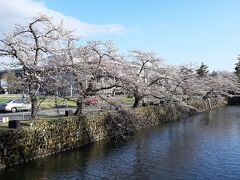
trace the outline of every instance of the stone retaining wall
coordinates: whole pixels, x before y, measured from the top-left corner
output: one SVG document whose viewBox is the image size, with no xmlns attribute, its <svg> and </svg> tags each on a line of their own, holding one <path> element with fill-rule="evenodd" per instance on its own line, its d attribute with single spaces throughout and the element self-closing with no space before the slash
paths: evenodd
<svg viewBox="0 0 240 180">
<path fill-rule="evenodd" d="M 63 117 L 34 120 L 32 127 L 28 126 L 23 126 L 18 129 L 8 129 L 0 132 L 0 168 L 2 168 L 31 160 L 78 147 L 88 143 L 119 136 L 123 137 L 134 131 L 152 126 L 158 125 L 162 123 L 183 118 L 196 113 L 193 109 L 190 109 L 185 106 L 178 104 L 166 104 L 168 105 L 142 107 L 135 109 L 128 109 L 119 111 L 97 112 L 88 113 L 78 117 L 73 116 L 71 117 Z M 222 102 L 218 102 L 218 105 L 222 105 Z"/>
</svg>

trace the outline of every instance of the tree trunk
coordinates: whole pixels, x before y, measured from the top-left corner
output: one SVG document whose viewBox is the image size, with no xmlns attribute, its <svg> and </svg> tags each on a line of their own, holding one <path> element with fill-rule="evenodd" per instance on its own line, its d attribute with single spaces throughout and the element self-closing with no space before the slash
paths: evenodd
<svg viewBox="0 0 240 180">
<path fill-rule="evenodd" d="M 77 103 L 77 108 L 74 114 L 78 116 L 82 114 L 84 103 L 83 98 L 78 98 Z"/>
<path fill-rule="evenodd" d="M 140 95 L 136 94 L 134 95 L 135 99 L 134 103 L 132 107 L 138 107 L 142 98 Z"/>
<path fill-rule="evenodd" d="M 31 98 L 31 106 L 32 104 L 31 109 L 31 118 L 34 119 L 36 118 L 37 112 L 37 96 L 35 95 L 33 95 L 29 98 Z"/>
</svg>

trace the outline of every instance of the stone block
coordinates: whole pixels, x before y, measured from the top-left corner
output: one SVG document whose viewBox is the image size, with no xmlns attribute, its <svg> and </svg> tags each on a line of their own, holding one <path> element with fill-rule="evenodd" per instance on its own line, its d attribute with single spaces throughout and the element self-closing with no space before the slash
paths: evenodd
<svg viewBox="0 0 240 180">
<path fill-rule="evenodd" d="M 4 122 L 2 123 L 8 123 L 9 121 L 9 117 L 3 117 L 2 121 Z"/>
<path fill-rule="evenodd" d="M 11 120 L 10 122 L 9 120 L 8 128 L 12 128 L 15 129 L 19 127 L 20 127 L 20 121 L 18 120 Z"/>
<path fill-rule="evenodd" d="M 73 111 L 71 110 L 66 110 L 65 112 L 65 116 L 73 116 Z"/>
</svg>

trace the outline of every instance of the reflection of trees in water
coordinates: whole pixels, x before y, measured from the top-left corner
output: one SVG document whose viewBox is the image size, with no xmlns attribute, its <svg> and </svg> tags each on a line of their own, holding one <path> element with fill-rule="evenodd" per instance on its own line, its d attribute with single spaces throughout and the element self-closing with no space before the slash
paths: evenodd
<svg viewBox="0 0 240 180">
<path fill-rule="evenodd" d="M 192 151 L 193 147 L 197 147 L 198 140 L 193 132 L 197 127 L 195 123 L 196 119 L 188 118 L 182 122 L 172 124 L 168 129 L 168 141 L 169 143 L 166 148 L 166 153 L 165 151 L 164 157 L 169 157 L 168 161 L 165 162 L 165 169 L 166 167 L 170 170 L 177 170 L 180 168 L 178 167 L 183 167 L 187 165 L 188 164 L 193 164 L 197 155 L 197 151 Z"/>
<path fill-rule="evenodd" d="M 0 172 L 0 179 L 16 180 L 16 176 L 18 180 L 24 179 L 22 180 L 41 178 L 53 178 L 57 179 L 57 177 L 63 177 L 67 174 L 71 174 L 73 176 L 80 177 L 83 179 L 87 179 L 99 176 L 93 172 L 92 173 L 92 169 L 88 170 L 89 162 L 94 163 L 98 158 L 103 156 L 104 154 L 108 154 L 115 146 L 110 143 L 111 142 L 106 141 L 102 141 L 102 142 L 91 144 L 86 145 L 78 149 L 73 150 L 56 154 L 52 156 L 40 159 L 23 164 L 18 167 L 9 168 L 2 172 Z M 104 164 L 101 165 L 104 167 Z M 11 172 L 14 171 L 14 173 Z M 121 146 L 123 145 L 118 145 Z"/>
<path fill-rule="evenodd" d="M 152 130 L 155 128 L 150 128 L 152 129 L 146 129 L 141 131 L 135 132 L 133 139 L 129 140 L 126 144 L 126 152 L 120 145 L 117 149 L 120 151 L 115 155 L 117 155 L 112 161 L 114 165 L 110 170 L 110 177 L 118 179 L 118 178 L 123 179 L 131 177 L 134 179 L 138 178 L 143 179 L 147 178 L 149 173 L 146 168 L 146 164 L 148 164 L 151 157 L 153 151 L 152 150 L 155 145 L 152 140 Z"/>
<path fill-rule="evenodd" d="M 210 112 L 206 112 L 204 118 L 203 116 L 203 121 L 204 123 L 203 124 L 207 126 L 209 125 L 211 117 L 212 117 L 212 111 L 208 111 Z"/>
<path fill-rule="evenodd" d="M 151 146 L 150 141 L 149 141 L 144 138 L 150 138 L 145 136 L 148 136 L 145 134 L 141 134 L 141 135 L 136 137 L 134 141 L 134 149 L 133 154 L 134 152 L 134 157 L 132 167 L 131 177 L 138 176 L 142 175 L 141 176 L 142 179 L 147 178 L 148 173 L 146 172 L 143 171 L 147 169 L 143 168 L 146 166 L 146 156 L 150 157 L 149 152 L 151 148 L 150 148 Z"/>
<path fill-rule="evenodd" d="M 211 110 L 207 112 L 202 113 L 203 118 L 202 116 L 201 122 L 204 123 L 202 124 L 213 130 L 219 130 L 227 128 L 232 124 L 228 122 L 230 121 L 233 121 L 237 118 L 236 113 L 239 113 L 237 108 L 233 107 L 235 108 L 228 106 L 224 106 L 226 107 L 222 107 L 220 110 L 218 109 Z M 205 130 L 207 130 L 206 128 Z"/>
</svg>

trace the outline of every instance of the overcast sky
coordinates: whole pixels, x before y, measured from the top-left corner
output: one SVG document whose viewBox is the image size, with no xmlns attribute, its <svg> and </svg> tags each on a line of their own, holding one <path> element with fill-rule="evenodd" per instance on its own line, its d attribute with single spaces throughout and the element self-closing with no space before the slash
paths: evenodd
<svg viewBox="0 0 240 180">
<path fill-rule="evenodd" d="M 91 40 L 103 40 L 108 39 L 113 40 L 123 53 L 129 49 L 136 48 L 146 50 L 154 50 L 169 63 L 174 64 L 180 64 L 193 62 L 199 64 L 202 62 L 210 66 L 210 70 L 226 70 L 233 71 L 237 56 L 240 51 L 240 10 L 240 0 L 43 0 L 39 1 L 29 0 L 0 0 L 0 34 L 13 29 L 15 23 L 22 24 L 30 21 L 31 17 L 39 13 L 45 13 L 53 17 L 58 21 L 63 20 L 66 27 L 75 31 L 75 33 L 82 36 L 82 41 Z"/>
</svg>

